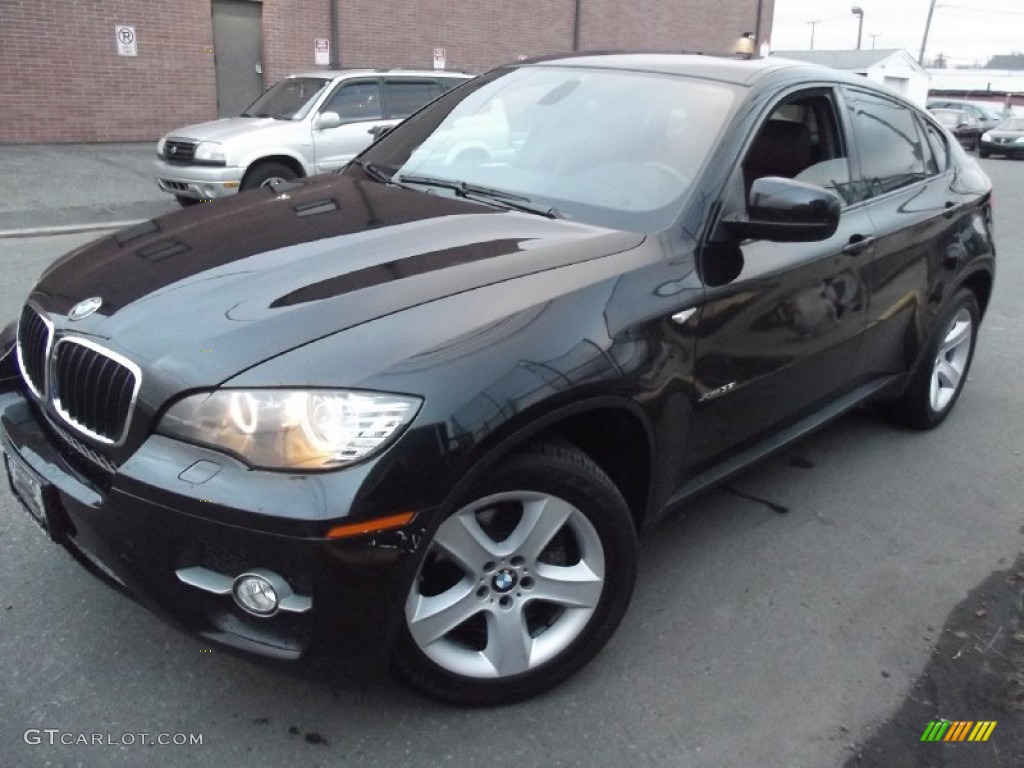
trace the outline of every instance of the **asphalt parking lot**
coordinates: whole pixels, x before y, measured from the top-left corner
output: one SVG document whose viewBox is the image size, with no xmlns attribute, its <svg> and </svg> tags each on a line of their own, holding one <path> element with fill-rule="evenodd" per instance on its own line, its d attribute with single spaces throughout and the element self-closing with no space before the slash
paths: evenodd
<svg viewBox="0 0 1024 768">
<path fill-rule="evenodd" d="M 228 766 L 654 766 L 815 768 L 844 765 L 907 700 L 934 651 L 945 652 L 943 627 L 954 610 L 975 610 L 968 593 L 992 573 L 1009 569 L 1024 549 L 1020 478 L 1024 452 L 1024 310 L 1024 162 L 993 159 L 980 162 L 994 180 L 998 270 L 995 294 L 981 331 L 970 382 L 953 415 L 935 432 L 895 430 L 869 411 L 856 412 L 689 505 L 646 537 L 635 599 L 618 633 L 597 660 L 556 691 L 515 706 L 467 711 L 430 703 L 381 677 L 347 681 L 296 675 L 222 653 L 180 633 L 86 575 L 70 557 L 47 542 L 5 487 L 0 498 L 0 766 L 176 766 L 188 763 Z M 174 207 L 158 193 L 106 203 L 97 190 L 59 224 L 44 192 L 0 210 L 1 319 L 13 318 L 38 272 L 54 257 L 102 233 L 59 234 L 100 207 L 129 219 L 145 205 Z M 952 746 L 976 750 L 977 766 L 1002 766 L 1001 739 L 1024 725 L 1001 717 L 989 743 Z M 121 154 L 107 159 L 108 182 L 123 190 L 146 175 Z M 942 745 L 918 743 L 928 721 L 904 734 L 918 765 L 941 765 Z M 936 711 L 932 719 L 990 719 L 965 696 L 962 711 Z M 979 625 L 982 648 L 996 629 Z"/>
</svg>

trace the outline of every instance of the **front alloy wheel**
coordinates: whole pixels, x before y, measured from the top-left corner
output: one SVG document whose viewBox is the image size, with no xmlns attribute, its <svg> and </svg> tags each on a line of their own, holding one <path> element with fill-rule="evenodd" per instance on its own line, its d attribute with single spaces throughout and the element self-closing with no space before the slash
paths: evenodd
<svg viewBox="0 0 1024 768">
<path fill-rule="evenodd" d="M 568 677 L 600 650 L 620 620 L 631 594 L 635 570 L 635 531 L 624 501 L 612 482 L 589 458 L 568 444 L 546 443 L 501 465 L 483 490 L 443 521 L 431 539 L 404 605 L 405 629 L 396 660 L 397 673 L 426 694 L 454 703 L 483 704 L 511 701 L 540 692 Z"/>
</svg>

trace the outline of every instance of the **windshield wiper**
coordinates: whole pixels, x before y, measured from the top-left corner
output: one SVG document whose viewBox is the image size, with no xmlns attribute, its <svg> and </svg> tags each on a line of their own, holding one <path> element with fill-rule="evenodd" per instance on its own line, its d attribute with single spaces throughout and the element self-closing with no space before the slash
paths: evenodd
<svg viewBox="0 0 1024 768">
<path fill-rule="evenodd" d="M 459 197 L 489 203 L 516 210 L 545 216 L 549 218 L 559 218 L 561 214 L 553 207 L 533 202 L 530 198 L 519 194 L 462 181 L 425 176 L 403 174 L 395 178 L 396 182 L 440 187 L 452 190 Z"/>
<path fill-rule="evenodd" d="M 363 170 L 367 175 L 376 181 L 387 184 L 396 184 L 391 175 L 386 172 L 380 164 L 368 163 L 358 159 L 353 159 L 349 164 L 357 166 Z"/>
</svg>

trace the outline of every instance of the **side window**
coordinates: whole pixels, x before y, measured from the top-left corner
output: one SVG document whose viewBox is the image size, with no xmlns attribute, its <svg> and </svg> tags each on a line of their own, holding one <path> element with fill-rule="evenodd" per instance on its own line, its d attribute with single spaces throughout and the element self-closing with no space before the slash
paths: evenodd
<svg viewBox="0 0 1024 768">
<path fill-rule="evenodd" d="M 377 81 L 356 81 L 342 84 L 327 101 L 321 111 L 325 112 L 330 111 L 336 112 L 343 122 L 382 119 L 379 89 Z"/>
<path fill-rule="evenodd" d="M 949 167 L 949 147 L 944 135 L 938 128 L 928 121 L 922 121 L 924 125 L 924 130 L 927 141 L 931 149 L 932 160 L 934 165 L 929 171 L 936 174 L 943 174 Z"/>
<path fill-rule="evenodd" d="M 742 165 L 745 189 L 748 193 L 754 179 L 766 176 L 779 176 L 821 186 L 836 192 L 849 204 L 850 169 L 846 145 L 839 127 L 832 90 L 816 89 L 815 91 L 796 94 L 775 107 L 759 129 Z"/>
<path fill-rule="evenodd" d="M 405 118 L 441 94 L 443 89 L 435 82 L 429 81 L 386 80 L 384 84 L 385 99 L 389 118 Z"/>
<path fill-rule="evenodd" d="M 443 91 L 447 91 L 467 81 L 468 80 L 464 78 L 442 77 L 437 79 Z"/>
<path fill-rule="evenodd" d="M 925 149 L 914 115 L 908 107 L 883 97 L 856 90 L 847 90 L 845 96 L 851 124 L 857 145 L 860 164 L 860 177 L 855 186 L 856 200 L 865 200 L 920 181 L 926 176 Z"/>
</svg>

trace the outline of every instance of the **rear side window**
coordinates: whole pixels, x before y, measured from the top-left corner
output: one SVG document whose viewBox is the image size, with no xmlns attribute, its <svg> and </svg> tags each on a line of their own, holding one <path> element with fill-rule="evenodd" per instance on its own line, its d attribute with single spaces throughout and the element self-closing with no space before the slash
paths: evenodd
<svg viewBox="0 0 1024 768">
<path fill-rule="evenodd" d="M 423 106 L 442 94 L 444 90 L 438 82 L 430 81 L 386 80 L 384 84 L 385 99 L 389 118 L 405 118 Z"/>
<path fill-rule="evenodd" d="M 942 174 L 949 168 L 949 148 L 945 137 L 939 129 L 930 122 L 922 120 L 927 141 L 931 151 L 928 172 L 934 174 Z"/>
<path fill-rule="evenodd" d="M 846 104 L 860 159 L 860 174 L 855 188 L 856 200 L 865 200 L 916 183 L 926 177 L 924 140 L 919 131 L 916 119 L 910 108 L 884 97 L 852 89 L 845 91 Z"/>
</svg>

